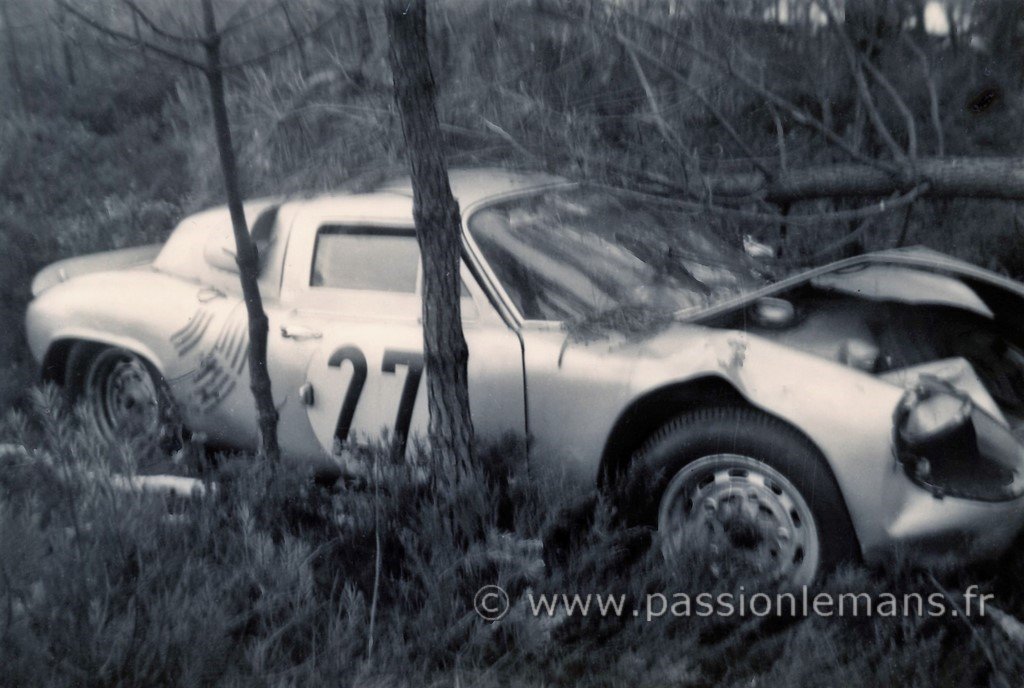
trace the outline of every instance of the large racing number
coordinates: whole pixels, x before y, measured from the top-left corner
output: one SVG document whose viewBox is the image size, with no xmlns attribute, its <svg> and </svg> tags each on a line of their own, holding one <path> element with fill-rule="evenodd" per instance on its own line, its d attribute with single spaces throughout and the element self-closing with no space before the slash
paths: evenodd
<svg viewBox="0 0 1024 688">
<path fill-rule="evenodd" d="M 394 432 L 398 450 L 403 452 L 411 423 L 415 403 L 424 366 L 423 353 L 412 351 L 384 350 L 381 371 L 387 373 L 397 373 L 397 366 L 407 366 L 408 372 L 403 388 L 395 421 Z M 341 407 L 335 429 L 335 438 L 341 442 L 346 441 L 350 432 L 353 418 L 366 381 L 368 368 L 365 356 L 361 350 L 354 346 L 348 345 L 339 348 L 332 353 L 328 360 L 328 366 L 340 368 L 346 360 L 353 365 L 353 373 Z"/>
<path fill-rule="evenodd" d="M 327 362 L 330 367 L 340 367 L 344 361 L 349 361 L 353 367 L 353 374 L 339 414 L 335 429 L 335 437 L 342 442 L 346 440 L 350 431 L 352 420 L 367 377 L 367 363 L 364 354 L 355 346 L 344 346 L 333 352 Z"/>
</svg>

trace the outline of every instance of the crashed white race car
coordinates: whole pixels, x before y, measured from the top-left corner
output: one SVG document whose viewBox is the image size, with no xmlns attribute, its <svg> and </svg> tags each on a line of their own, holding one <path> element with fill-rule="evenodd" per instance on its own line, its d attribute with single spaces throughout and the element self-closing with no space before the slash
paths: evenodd
<svg viewBox="0 0 1024 688">
<path fill-rule="evenodd" d="M 661 531 L 666 548 L 704 543 L 709 552 L 792 581 L 809 581 L 827 564 L 852 556 L 877 561 L 898 547 L 924 556 L 951 553 L 973 558 L 997 554 L 1008 546 L 1024 519 L 1024 449 L 1018 439 L 1024 417 L 1024 285 L 926 249 L 869 253 L 769 284 L 743 255 L 667 203 L 536 174 L 466 169 L 451 174 L 464 219 L 461 308 L 469 351 L 470 399 L 478 436 L 529 436 L 530 460 L 551 462 L 572 478 L 609 487 L 636 464 L 651 477 L 632 507 Z M 425 431 L 427 418 L 422 351 L 420 268 L 408 183 L 394 183 L 367 193 L 248 203 L 246 210 L 261 257 L 260 283 L 270 323 L 268 356 L 284 456 L 295 461 L 321 462 L 352 441 L 389 431 L 400 440 Z M 173 403 L 186 427 L 226 446 L 253 447 L 258 429 L 247 374 L 247 330 L 228 215 L 222 207 L 185 219 L 165 244 L 71 259 L 49 266 L 36 277 L 27 318 L 28 339 L 45 377 L 90 400 L 99 427 L 113 438 L 130 429 L 155 432 L 166 404 Z M 637 317 L 650 312 L 675 314 L 667 319 Z"/>
</svg>

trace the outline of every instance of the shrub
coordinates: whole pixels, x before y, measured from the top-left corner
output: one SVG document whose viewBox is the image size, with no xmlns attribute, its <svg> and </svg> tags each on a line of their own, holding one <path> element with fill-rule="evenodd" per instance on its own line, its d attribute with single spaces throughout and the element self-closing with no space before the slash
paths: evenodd
<svg viewBox="0 0 1024 688">
<path fill-rule="evenodd" d="M 359 451 L 367 478 L 328 490 L 297 471 L 258 465 L 250 455 L 219 455 L 206 477 L 218 487 L 204 498 L 176 499 L 115 489 L 111 455 L 129 471 L 142 459 L 135 447 L 100 444 L 80 413 L 64 408 L 55 392 L 35 393 L 32 414 L 7 413 L 0 434 L 15 443 L 0 452 L 0 651 L 6 682 L 16 685 L 432 685 L 444 683 L 550 685 L 778 685 L 928 685 L 1009 680 L 1022 675 L 1013 645 L 1001 630 L 983 621 L 921 618 L 709 617 L 643 619 L 643 615 L 532 614 L 528 595 L 596 592 L 626 596 L 632 605 L 649 593 L 752 592 L 750 581 L 714 578 L 697 553 L 666 566 L 646 529 L 623 530 L 608 502 L 597 494 L 573 494 L 558 478 L 528 471 L 514 442 L 487 449 L 475 471 L 458 479 L 422 450 L 410 462 L 395 463 L 383 445 Z M 829 592 L 935 592 L 932 575 L 902 567 L 885 573 L 849 567 L 828 578 L 819 589 Z M 965 580 L 982 583 L 1019 614 L 1021 599 L 1013 582 L 980 569 L 963 574 L 936 573 L 951 589 Z M 512 599 L 509 614 L 493 624 L 478 618 L 471 605 L 477 588 L 500 584 Z M 1021 567 L 1017 555 L 1001 569 L 1008 575 Z"/>
</svg>

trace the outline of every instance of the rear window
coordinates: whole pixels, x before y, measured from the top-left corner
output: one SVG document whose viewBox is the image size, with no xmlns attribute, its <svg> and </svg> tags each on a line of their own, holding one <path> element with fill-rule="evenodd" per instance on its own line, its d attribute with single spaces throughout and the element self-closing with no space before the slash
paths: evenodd
<svg viewBox="0 0 1024 688">
<path fill-rule="evenodd" d="M 325 226 L 318 230 L 309 286 L 342 289 L 379 291 L 415 294 L 419 261 L 419 250 L 414 234 L 407 230 L 371 227 Z"/>
</svg>

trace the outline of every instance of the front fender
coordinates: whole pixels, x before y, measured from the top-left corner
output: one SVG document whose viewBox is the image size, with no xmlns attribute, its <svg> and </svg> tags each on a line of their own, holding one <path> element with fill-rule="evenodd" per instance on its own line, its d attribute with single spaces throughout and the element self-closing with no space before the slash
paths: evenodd
<svg viewBox="0 0 1024 688">
<path fill-rule="evenodd" d="M 700 376 L 717 375 L 729 383 L 749 404 L 794 426 L 819 448 L 832 470 L 843 495 L 862 546 L 866 548 L 886 538 L 886 523 L 897 519 L 907 491 L 919 491 L 906 478 L 893 456 L 892 427 L 894 413 L 904 390 L 861 371 L 773 343 L 768 340 L 739 331 L 701 330 L 703 335 L 689 346 L 680 348 L 677 339 L 666 335 L 644 343 L 631 380 L 636 394 L 668 384 L 680 384 Z"/>
<path fill-rule="evenodd" d="M 534 441 L 531 455 L 542 461 L 555 461 L 558 470 L 592 483 L 598 479 L 603 455 L 620 420 L 636 401 L 661 390 L 710 379 L 722 379 L 748 404 L 786 422 L 807 436 L 821 451 L 836 478 L 862 546 L 866 549 L 891 539 L 888 534 L 907 501 L 923 492 L 908 480 L 894 458 L 892 443 L 893 416 L 904 390 L 863 372 L 742 332 L 715 329 L 682 323 L 637 343 L 624 337 L 567 345 L 564 332 L 525 332 L 530 433 Z M 686 408 L 658 410 L 665 414 L 682 413 Z M 716 403 L 716 399 L 696 402 Z"/>
</svg>

